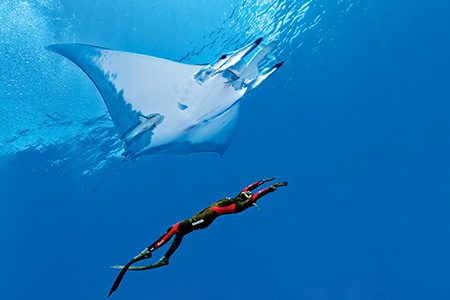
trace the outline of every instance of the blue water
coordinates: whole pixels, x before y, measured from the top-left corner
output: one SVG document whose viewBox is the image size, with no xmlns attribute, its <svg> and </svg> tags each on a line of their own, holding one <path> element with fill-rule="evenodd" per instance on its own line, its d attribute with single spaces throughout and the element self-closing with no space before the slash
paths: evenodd
<svg viewBox="0 0 450 300">
<path fill-rule="evenodd" d="M 293 1 L 236 0 L 136 1 L 2 0 L 0 7 L 0 239 L 0 299 L 104 299 L 117 273 L 108 266 L 125 262 L 158 237 L 174 222 L 188 217 L 223 196 L 232 196 L 248 183 L 272 175 L 289 181 L 290 186 L 260 200 L 261 208 L 218 219 L 209 229 L 188 235 L 168 267 L 141 273 L 128 274 L 114 299 L 358 299 L 448 299 L 450 295 L 450 218 L 450 161 L 449 156 L 450 100 L 450 5 L 443 1 L 331 0 Z M 192 63 L 208 63 L 224 51 L 231 51 L 260 36 L 282 41 L 276 55 L 287 62 L 282 69 L 243 99 L 238 126 L 231 145 L 223 157 L 212 153 L 150 157 L 134 162 L 121 163 L 122 146 L 97 89 L 76 66 L 43 48 L 49 44 L 68 42 L 86 43 Z"/>
</svg>

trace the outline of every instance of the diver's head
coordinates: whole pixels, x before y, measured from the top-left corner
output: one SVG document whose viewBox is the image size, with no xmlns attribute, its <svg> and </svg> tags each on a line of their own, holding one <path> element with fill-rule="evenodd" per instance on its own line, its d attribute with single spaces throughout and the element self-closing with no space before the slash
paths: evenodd
<svg viewBox="0 0 450 300">
<path fill-rule="evenodd" d="M 250 199 L 252 197 L 252 193 L 249 191 L 244 191 L 246 192 L 242 192 L 238 194 L 236 198 L 238 198 L 240 201 L 244 201 Z"/>
</svg>

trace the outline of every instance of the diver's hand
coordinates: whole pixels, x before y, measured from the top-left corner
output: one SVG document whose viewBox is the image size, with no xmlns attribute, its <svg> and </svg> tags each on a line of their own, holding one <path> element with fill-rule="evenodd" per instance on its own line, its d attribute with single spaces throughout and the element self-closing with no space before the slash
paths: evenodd
<svg viewBox="0 0 450 300">
<path fill-rule="evenodd" d="M 272 178 L 266 178 L 262 180 L 260 180 L 264 183 L 269 182 L 274 180 L 276 178 L 270 177 Z"/>
<path fill-rule="evenodd" d="M 286 181 L 282 181 L 284 182 L 279 182 L 272 185 L 273 190 L 275 190 L 279 187 L 283 186 L 287 186 L 288 184 L 288 182 Z"/>
</svg>

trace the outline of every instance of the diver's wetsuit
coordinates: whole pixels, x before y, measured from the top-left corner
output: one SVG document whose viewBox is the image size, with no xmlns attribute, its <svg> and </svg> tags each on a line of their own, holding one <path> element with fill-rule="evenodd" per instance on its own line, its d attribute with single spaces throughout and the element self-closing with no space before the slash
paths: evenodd
<svg viewBox="0 0 450 300">
<path fill-rule="evenodd" d="M 168 260 L 178 247 L 185 235 L 195 230 L 207 228 L 220 215 L 238 213 L 254 205 L 258 199 L 267 194 L 276 190 L 276 187 L 272 186 L 264 189 L 250 196 L 246 199 L 243 199 L 239 196 L 246 192 L 251 191 L 263 184 L 266 181 L 262 180 L 247 186 L 236 198 L 225 198 L 218 201 L 196 214 L 192 217 L 183 221 L 178 222 L 169 228 L 166 233 L 150 246 L 147 249 L 152 252 L 165 244 L 175 235 L 174 241 L 164 256 L 166 260 L 165 266 L 168 262 Z"/>
<path fill-rule="evenodd" d="M 239 213 L 256 204 L 257 200 L 268 193 L 275 191 L 278 187 L 287 185 L 287 182 L 274 183 L 271 187 L 263 189 L 253 195 L 251 191 L 265 183 L 274 180 L 274 178 L 267 178 L 254 183 L 245 188 L 239 195 L 233 198 L 224 198 L 214 203 L 187 220 L 181 221 L 175 224 L 168 229 L 166 233 L 150 246 L 145 249 L 131 260 L 125 266 L 113 266 L 113 268 L 121 269 L 108 295 L 109 296 L 117 289 L 127 270 L 139 271 L 152 269 L 168 265 L 169 259 L 179 246 L 184 236 L 194 230 L 206 228 L 219 216 L 226 214 Z M 146 266 L 133 266 L 133 264 L 144 259 L 148 259 L 152 257 L 152 252 L 166 244 L 174 236 L 174 240 L 165 255 L 157 262 Z"/>
</svg>

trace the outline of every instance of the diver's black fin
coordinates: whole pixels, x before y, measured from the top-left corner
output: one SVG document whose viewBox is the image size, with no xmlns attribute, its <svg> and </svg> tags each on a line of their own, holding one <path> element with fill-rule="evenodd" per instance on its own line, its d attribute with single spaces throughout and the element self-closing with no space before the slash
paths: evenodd
<svg viewBox="0 0 450 300">
<path fill-rule="evenodd" d="M 150 258 L 152 257 L 150 250 L 146 247 L 145 249 L 131 260 L 124 266 L 115 266 L 112 268 L 122 268 L 109 292 L 108 297 L 110 297 L 113 292 L 116 291 L 120 284 L 125 274 L 130 268 L 133 264 L 139 261 Z"/>
<path fill-rule="evenodd" d="M 128 270 L 133 271 L 141 271 L 148 270 L 152 269 L 157 268 L 168 265 L 169 263 L 168 259 L 164 256 L 162 258 L 155 263 L 145 266 L 132 266 L 128 267 Z M 124 270 L 123 269 L 127 266 L 115 265 L 117 266 L 111 266 L 111 268 L 120 269 Z"/>
<path fill-rule="evenodd" d="M 120 284 L 126 272 L 127 272 L 131 265 L 137 261 L 139 261 L 135 259 L 133 259 L 125 265 L 122 269 L 118 275 L 111 288 L 108 294 L 108 298 L 109 297 L 116 291 Z"/>
</svg>

